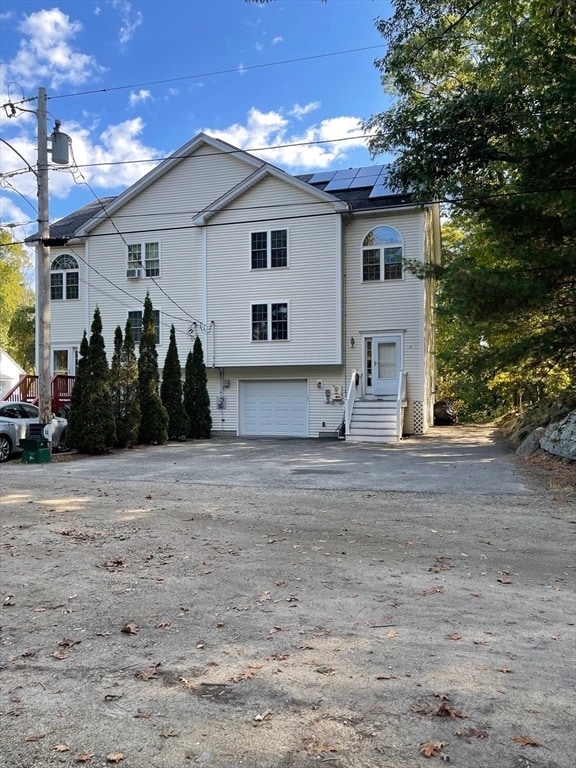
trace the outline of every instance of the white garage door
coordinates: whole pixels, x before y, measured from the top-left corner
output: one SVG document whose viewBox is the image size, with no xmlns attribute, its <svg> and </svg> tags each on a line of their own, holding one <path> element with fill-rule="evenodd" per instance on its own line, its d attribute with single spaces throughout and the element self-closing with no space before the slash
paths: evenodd
<svg viewBox="0 0 576 768">
<path fill-rule="evenodd" d="M 273 381 L 243 381 L 239 383 L 239 431 L 240 435 L 308 437 L 308 405 L 307 382 L 303 380 L 275 380 Z"/>
</svg>

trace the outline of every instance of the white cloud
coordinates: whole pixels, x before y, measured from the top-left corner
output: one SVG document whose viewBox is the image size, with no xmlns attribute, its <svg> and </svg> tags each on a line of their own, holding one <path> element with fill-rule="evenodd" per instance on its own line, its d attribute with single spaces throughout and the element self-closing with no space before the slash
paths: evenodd
<svg viewBox="0 0 576 768">
<path fill-rule="evenodd" d="M 126 0 L 112 0 L 113 7 L 119 11 L 121 18 L 121 26 L 119 32 L 119 40 L 121 45 L 124 45 L 132 39 L 138 27 L 142 26 L 143 20 L 143 14 L 139 11 L 133 12 L 131 3 Z"/>
<path fill-rule="evenodd" d="M 246 70 L 244 65 L 242 62 L 238 65 L 237 70 L 240 75 L 244 75 L 246 72 Z"/>
<path fill-rule="evenodd" d="M 137 92 L 131 92 L 129 99 L 129 106 L 133 107 L 140 102 L 144 102 L 151 98 L 151 92 L 146 89 L 141 89 Z"/>
<path fill-rule="evenodd" d="M 57 9 L 48 10 L 42 10 L 24 17 L 18 28 L 23 35 L 19 49 L 14 59 L 4 65 L 3 77 L 6 81 L 16 80 L 24 87 L 31 87 L 40 82 L 48 82 L 53 89 L 65 84 L 80 85 L 103 70 L 92 56 L 81 53 L 73 47 L 72 42 L 82 29 L 82 25 Z"/>
<path fill-rule="evenodd" d="M 255 45 L 256 50 L 259 52 L 261 52 L 262 51 L 264 47 L 262 43 L 258 42 Z"/>
<path fill-rule="evenodd" d="M 243 149 L 249 150 L 263 159 L 285 168 L 301 170 L 326 168 L 339 161 L 343 162 L 351 149 L 366 148 L 366 140 L 358 117 L 346 116 L 325 119 L 302 130 L 299 126 L 294 131 L 288 118 L 275 111 L 263 112 L 254 107 L 249 110 L 245 124 L 236 123 L 222 130 L 209 128 L 201 129 L 207 134 L 219 138 Z M 264 147 L 276 147 L 264 151 Z"/>
<path fill-rule="evenodd" d="M 283 42 L 283 37 L 281 36 L 275 36 L 272 41 L 272 45 L 276 45 Z"/>
<path fill-rule="evenodd" d="M 159 163 L 152 158 L 161 158 L 164 152 L 141 143 L 139 137 L 145 125 L 140 117 L 109 126 L 99 135 L 97 143 L 93 143 L 90 131 L 82 126 L 67 126 L 66 132 L 70 134 L 73 140 L 72 147 L 75 161 L 82 169 L 82 173 L 91 186 L 106 190 L 122 190 L 136 181 Z M 68 173 L 52 174 L 52 178 L 65 177 L 58 187 L 51 180 L 51 188 L 56 196 L 66 197 L 72 183 Z"/>
<path fill-rule="evenodd" d="M 289 114 L 299 119 L 313 111 L 317 109 L 321 106 L 321 102 L 315 101 L 316 102 L 311 102 L 306 105 L 302 106 L 296 103 Z"/>
</svg>

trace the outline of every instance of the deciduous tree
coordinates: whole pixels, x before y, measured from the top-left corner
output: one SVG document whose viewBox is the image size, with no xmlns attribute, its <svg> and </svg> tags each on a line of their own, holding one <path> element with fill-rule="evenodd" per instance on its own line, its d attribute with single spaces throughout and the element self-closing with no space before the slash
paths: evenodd
<svg viewBox="0 0 576 768">
<path fill-rule="evenodd" d="M 467 325 L 480 334 L 458 365 L 481 372 L 497 398 L 502 395 L 498 375 L 514 371 L 518 388 L 544 396 L 562 381 L 576 382 L 576 61 L 576 5 L 560 0 L 509 0 L 495 3 L 484 0 L 396 0 L 392 17 L 376 23 L 387 44 L 387 53 L 378 63 L 386 90 L 395 98 L 391 107 L 366 121 L 372 153 L 395 152 L 390 180 L 398 189 L 411 190 L 416 202 L 437 199 L 451 202 L 447 212 L 465 236 L 459 247 L 446 255 L 442 277 L 440 309 L 447 322 Z"/>
</svg>

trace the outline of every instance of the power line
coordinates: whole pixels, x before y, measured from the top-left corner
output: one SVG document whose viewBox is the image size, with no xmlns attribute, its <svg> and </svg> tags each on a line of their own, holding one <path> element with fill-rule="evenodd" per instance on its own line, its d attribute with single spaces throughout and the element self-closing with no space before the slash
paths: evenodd
<svg viewBox="0 0 576 768">
<path fill-rule="evenodd" d="M 319 59 L 384 48 L 384 44 L 368 46 L 300 57 L 277 61 L 213 71 L 143 82 L 70 93 L 47 97 L 51 100 L 104 93 L 108 93 L 116 91 L 155 85 L 164 84 L 234 73 L 249 71 Z M 9 101 L 1 106 L 4 108 L 13 107 L 36 100 L 36 96 L 22 99 L 16 102 Z"/>
</svg>

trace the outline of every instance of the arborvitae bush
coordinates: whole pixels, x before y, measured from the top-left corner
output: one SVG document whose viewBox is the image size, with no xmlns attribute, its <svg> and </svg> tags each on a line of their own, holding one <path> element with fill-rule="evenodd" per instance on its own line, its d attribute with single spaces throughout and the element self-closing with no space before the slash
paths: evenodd
<svg viewBox="0 0 576 768">
<path fill-rule="evenodd" d="M 197 335 L 194 343 L 193 351 L 188 354 L 185 371 L 184 396 L 184 405 L 190 421 L 189 437 L 199 439 L 211 438 L 212 421 L 210 409 L 210 400 L 207 385 L 207 379 L 201 340 Z"/>
<path fill-rule="evenodd" d="M 84 393 L 87 389 L 88 379 L 87 358 L 89 347 L 86 331 L 85 330 L 83 336 L 79 350 L 79 358 L 76 367 L 76 371 L 73 388 L 71 393 L 70 408 L 67 416 L 68 422 L 66 433 L 66 441 L 70 447 L 77 448 L 81 440 L 82 428 L 82 410 Z"/>
<path fill-rule="evenodd" d="M 181 375 L 181 369 L 176 342 L 174 325 L 171 325 L 170 340 L 164 365 L 162 382 L 160 392 L 162 402 L 168 414 L 168 438 L 172 440 L 183 440 L 187 438 L 189 427 L 189 419 L 183 404 L 183 393 Z"/>
<path fill-rule="evenodd" d="M 111 368 L 111 382 L 113 406 L 113 413 L 116 424 L 116 445 L 121 448 L 130 447 L 136 444 L 138 440 L 140 424 L 140 409 L 138 383 L 138 369 L 130 321 L 126 323 L 124 338 L 120 326 L 115 329 L 115 348 Z"/>
<path fill-rule="evenodd" d="M 107 360 L 102 332 L 102 324 L 100 312 L 97 306 L 91 328 L 91 335 L 87 350 L 83 339 L 82 346 L 87 353 L 83 356 L 80 374 L 75 381 L 75 386 L 80 388 L 71 404 L 72 426 L 71 433 L 74 447 L 85 453 L 98 454 L 115 445 L 116 436 L 110 385 L 110 372 Z"/>
<path fill-rule="evenodd" d="M 144 304 L 142 327 L 142 333 L 139 350 L 138 369 L 139 394 L 141 413 L 141 418 L 139 438 L 141 443 L 150 444 L 162 444 L 167 442 L 168 436 L 167 430 L 168 420 L 168 415 L 161 401 L 158 391 L 159 375 L 154 324 L 153 307 L 149 294 L 147 294 Z"/>
</svg>

